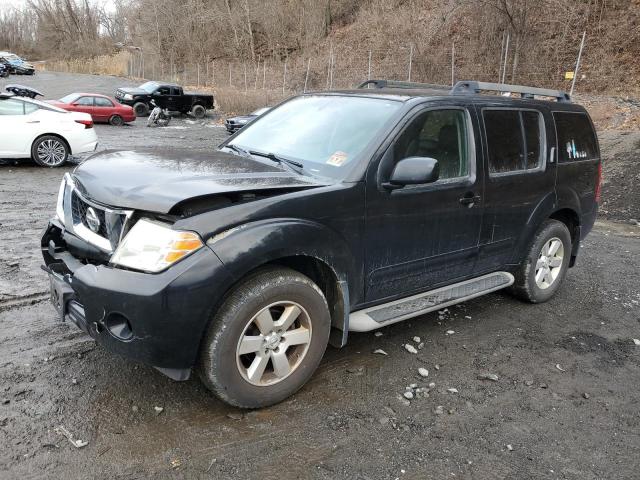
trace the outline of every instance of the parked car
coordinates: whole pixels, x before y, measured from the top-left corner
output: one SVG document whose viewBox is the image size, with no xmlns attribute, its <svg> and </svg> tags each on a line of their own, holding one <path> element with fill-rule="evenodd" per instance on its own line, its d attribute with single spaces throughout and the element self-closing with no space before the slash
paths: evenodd
<svg viewBox="0 0 640 480">
<path fill-rule="evenodd" d="M 256 110 L 247 115 L 241 116 L 232 117 L 225 120 L 225 127 L 229 133 L 234 133 L 239 130 L 245 126 L 253 120 L 258 117 L 270 110 L 270 107 L 264 107 Z"/>
<path fill-rule="evenodd" d="M 94 151 L 97 145 L 97 139 L 92 120 L 88 113 L 68 112 L 46 103 L 25 97 L 19 97 L 9 92 L 0 92 L 0 158 L 31 158 L 39 165 L 45 167 L 58 167 L 64 164 L 70 155 Z"/>
<path fill-rule="evenodd" d="M 136 116 L 131 106 L 121 104 L 114 99 L 110 97 L 103 95 L 91 93 L 72 93 L 58 100 L 52 100 L 47 102 L 51 104 L 68 111 L 84 112 L 90 114 L 94 122 L 99 123 L 110 123 L 111 125 L 118 126 L 135 121 Z"/>
<path fill-rule="evenodd" d="M 210 152 L 151 150 L 98 153 L 63 178 L 56 213 L 42 237 L 42 252 L 51 283 L 52 298 L 61 318 L 74 323 L 107 349 L 154 367 L 175 380 L 185 380 L 195 368 L 207 387 L 226 402 L 239 407 L 254 408 L 274 404 L 293 394 L 312 376 L 328 344 L 343 347 L 349 333 L 374 330 L 504 288 L 531 303 L 545 302 L 555 296 L 595 221 L 600 193 L 601 163 L 597 139 L 588 113 L 562 92 L 519 86 L 471 82 L 441 88 L 378 80 L 364 85 L 378 88 L 301 95 L 285 101 Z M 518 93 L 521 98 L 481 94 L 489 91 Z"/>
<path fill-rule="evenodd" d="M 0 78 L 5 78 L 9 76 L 11 72 L 11 68 L 9 64 L 1 58 L 0 59 Z"/>
<path fill-rule="evenodd" d="M 149 114 L 151 101 L 153 98 L 161 108 L 166 108 L 173 112 L 179 112 L 185 114 L 190 114 L 197 118 L 202 118 L 206 115 L 206 110 L 214 108 L 214 100 L 213 95 L 196 93 L 186 93 L 180 85 L 150 81 L 143 84 L 136 88 L 128 88 L 124 87 L 117 89 L 115 97 L 120 103 L 132 106 L 137 116 L 145 116 Z"/>
<path fill-rule="evenodd" d="M 11 73 L 22 75 L 32 75 L 35 73 L 35 69 L 33 65 L 27 62 L 20 57 L 10 52 L 0 52 L 0 57 L 4 58 L 9 64 L 11 69 Z"/>
</svg>

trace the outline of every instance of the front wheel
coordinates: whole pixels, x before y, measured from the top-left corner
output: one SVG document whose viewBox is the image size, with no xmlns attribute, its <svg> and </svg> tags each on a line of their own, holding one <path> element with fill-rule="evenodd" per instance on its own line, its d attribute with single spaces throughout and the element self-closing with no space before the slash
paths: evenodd
<svg viewBox="0 0 640 480">
<path fill-rule="evenodd" d="M 137 117 L 143 117 L 148 115 L 149 113 L 149 106 L 143 102 L 138 102 L 134 104 L 133 108 L 134 112 Z"/>
<path fill-rule="evenodd" d="M 203 119 L 206 114 L 206 110 L 204 106 L 200 105 L 194 105 L 191 111 L 191 114 L 194 118 L 199 119 Z"/>
<path fill-rule="evenodd" d="M 32 155 L 32 158 L 39 166 L 52 168 L 62 166 L 67 160 L 69 156 L 69 149 L 65 142 L 60 138 L 55 136 L 48 135 L 39 138 L 33 143 L 31 151 Z"/>
<path fill-rule="evenodd" d="M 571 236 L 566 225 L 556 220 L 547 220 L 539 229 L 529 249 L 528 253 L 518 270 L 514 274 L 515 280 L 512 290 L 519 297 L 532 303 L 542 303 L 553 297 L 557 292 L 567 272 L 571 256 L 572 247 Z"/>
<path fill-rule="evenodd" d="M 327 346 L 331 322 L 326 300 L 321 290 L 307 277 L 293 270 L 278 267 L 259 271 L 233 290 L 214 317 L 205 337 L 199 363 L 199 374 L 204 384 L 226 403 L 243 408 L 257 408 L 272 405 L 285 399 L 302 387 L 309 379 L 319 364 Z"/>
</svg>

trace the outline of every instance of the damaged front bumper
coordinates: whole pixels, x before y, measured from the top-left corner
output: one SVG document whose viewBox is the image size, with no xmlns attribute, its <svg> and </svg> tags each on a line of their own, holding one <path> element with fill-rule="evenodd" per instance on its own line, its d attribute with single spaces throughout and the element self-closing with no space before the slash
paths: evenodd
<svg viewBox="0 0 640 480">
<path fill-rule="evenodd" d="M 56 220 L 52 220 L 44 232 L 41 244 L 44 261 L 43 269 L 49 273 L 52 301 L 62 320 L 72 322 L 110 351 L 154 367 L 175 380 L 186 380 L 197 359 L 200 342 L 221 292 L 228 281 L 222 263 L 210 248 L 204 247 L 165 271 L 155 274 L 142 273 L 104 265 L 85 264 L 71 254 L 68 247 L 82 241 L 68 231 Z"/>
</svg>

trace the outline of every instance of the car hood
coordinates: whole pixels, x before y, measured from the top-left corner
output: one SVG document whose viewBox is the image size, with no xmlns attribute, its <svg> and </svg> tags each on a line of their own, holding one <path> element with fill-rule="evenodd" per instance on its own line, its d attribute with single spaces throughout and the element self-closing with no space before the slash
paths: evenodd
<svg viewBox="0 0 640 480">
<path fill-rule="evenodd" d="M 74 180 L 83 194 L 95 201 L 108 206 L 162 213 L 169 213 L 174 206 L 186 200 L 226 193 L 284 191 L 322 186 L 329 183 L 315 178 L 284 170 L 278 165 L 219 151 L 207 152 L 195 152 L 187 150 L 147 150 L 104 151 L 93 156 L 76 168 L 73 174 Z"/>
<path fill-rule="evenodd" d="M 126 94 L 139 95 L 151 95 L 146 90 L 136 87 L 122 87 L 117 89 L 119 91 Z"/>
</svg>

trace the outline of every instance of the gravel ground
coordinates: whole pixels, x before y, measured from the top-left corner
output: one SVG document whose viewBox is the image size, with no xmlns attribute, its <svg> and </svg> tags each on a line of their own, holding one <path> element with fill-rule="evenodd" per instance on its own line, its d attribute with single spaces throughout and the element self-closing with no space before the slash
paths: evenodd
<svg viewBox="0 0 640 480">
<path fill-rule="evenodd" d="M 183 383 L 173 382 L 151 368 L 108 354 L 74 327 L 56 322 L 54 311 L 47 301 L 48 282 L 40 268 L 39 233 L 53 213 L 59 179 L 68 168 L 49 170 L 10 163 L 0 166 L 0 307 L 0 478 L 97 478 L 352 479 L 440 478 L 637 479 L 640 466 L 640 391 L 640 348 L 632 341 L 640 336 L 640 228 L 601 221 L 584 243 L 581 255 L 558 296 L 544 305 L 527 305 L 498 292 L 437 313 L 382 329 L 381 334 L 353 334 L 344 350 L 329 349 L 317 374 L 297 395 L 275 407 L 243 413 L 218 401 L 195 378 Z M 224 129 L 212 125 L 213 119 L 202 122 L 175 119 L 175 129 L 146 129 L 140 121 L 129 127 L 97 126 L 101 148 L 159 145 L 210 149 L 225 137 Z M 66 89 L 50 93 L 55 97 L 74 90 L 96 90 L 108 93 L 127 81 L 106 77 L 42 74 L 27 80 L 45 89 L 64 82 Z M 411 383 L 429 389 L 428 395 L 406 402 L 401 396 Z M 60 425 L 89 445 L 78 450 L 55 430 Z M 402 347 L 417 335 L 426 346 L 413 355 Z M 485 374 L 496 374 L 497 381 L 478 378 Z M 420 377 L 417 369 L 427 368 L 430 376 Z M 372 354 L 375 349 L 383 349 L 388 355 Z"/>
</svg>

